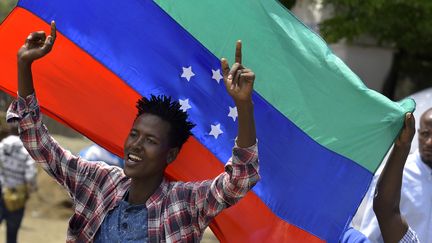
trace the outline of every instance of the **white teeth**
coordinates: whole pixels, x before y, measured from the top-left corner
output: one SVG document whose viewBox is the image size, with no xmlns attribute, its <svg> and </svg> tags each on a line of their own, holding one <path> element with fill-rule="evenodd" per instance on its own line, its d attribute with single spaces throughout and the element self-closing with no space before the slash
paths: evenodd
<svg viewBox="0 0 432 243">
<path fill-rule="evenodd" d="M 129 154 L 129 158 L 135 161 L 140 161 L 143 159 L 138 156 L 131 154 Z"/>
</svg>

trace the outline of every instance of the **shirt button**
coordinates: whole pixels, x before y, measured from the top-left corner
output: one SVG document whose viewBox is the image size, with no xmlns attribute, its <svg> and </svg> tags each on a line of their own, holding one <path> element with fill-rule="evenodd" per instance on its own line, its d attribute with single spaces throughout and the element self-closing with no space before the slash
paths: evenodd
<svg viewBox="0 0 432 243">
<path fill-rule="evenodd" d="M 128 225 L 127 223 L 123 223 L 122 226 L 123 229 L 127 229 Z"/>
</svg>

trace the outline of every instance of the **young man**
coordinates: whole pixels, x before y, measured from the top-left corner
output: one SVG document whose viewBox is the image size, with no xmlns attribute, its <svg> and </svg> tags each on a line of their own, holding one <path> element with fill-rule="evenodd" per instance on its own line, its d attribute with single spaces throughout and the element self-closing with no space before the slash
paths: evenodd
<svg viewBox="0 0 432 243">
<path fill-rule="evenodd" d="M 400 209 L 401 192 L 403 173 L 406 160 L 410 150 L 412 140 L 415 133 L 415 123 L 414 118 L 410 112 L 406 116 L 404 126 L 399 136 L 396 140 L 393 149 L 387 162 L 378 180 L 373 203 L 373 209 L 378 220 L 379 226 L 384 242 L 418 243 L 419 241 L 416 234 L 409 226 L 405 219 L 401 214 Z"/>
<path fill-rule="evenodd" d="M 244 196 L 258 181 L 258 160 L 252 100 L 254 73 L 241 65 L 241 43 L 237 42 L 236 55 L 236 62 L 230 69 L 226 60 L 222 58 L 222 66 L 225 84 L 238 109 L 238 135 L 232 158 L 227 164 L 224 172 L 214 179 L 195 183 L 169 182 L 163 177 L 166 166 L 174 161 L 182 146 L 189 136 L 193 124 L 187 121 L 187 114 L 181 111 L 179 104 L 164 96 L 160 97 L 143 98 L 137 103 L 138 113 L 124 145 L 124 154 L 125 166 L 124 170 L 99 163 L 90 163 L 62 149 L 50 136 L 41 122 L 38 105 L 34 92 L 31 68 L 32 62 L 48 54 L 52 48 L 56 37 L 55 23 L 51 22 L 51 35 L 46 38 L 43 32 L 32 32 L 18 53 L 18 99 L 12 103 L 8 113 L 8 120 L 18 120 L 20 124 L 20 136 L 33 158 L 43 166 L 45 170 L 67 189 L 74 200 L 75 212 L 69 222 L 67 242 L 116 242 L 120 241 L 143 242 L 197 242 L 201 239 L 203 231 L 215 216 L 224 209 L 234 204 Z"/>
</svg>

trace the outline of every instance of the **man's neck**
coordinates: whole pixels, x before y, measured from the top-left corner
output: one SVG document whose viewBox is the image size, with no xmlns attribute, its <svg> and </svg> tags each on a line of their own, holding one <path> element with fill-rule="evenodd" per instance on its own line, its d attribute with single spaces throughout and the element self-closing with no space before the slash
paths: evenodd
<svg viewBox="0 0 432 243">
<path fill-rule="evenodd" d="M 163 178 L 163 175 L 160 175 L 153 178 L 151 178 L 144 180 L 140 179 L 132 178 L 129 192 L 128 201 L 131 204 L 136 205 L 141 204 L 145 204 L 147 201 L 155 192 L 159 187 L 162 182 Z"/>
</svg>

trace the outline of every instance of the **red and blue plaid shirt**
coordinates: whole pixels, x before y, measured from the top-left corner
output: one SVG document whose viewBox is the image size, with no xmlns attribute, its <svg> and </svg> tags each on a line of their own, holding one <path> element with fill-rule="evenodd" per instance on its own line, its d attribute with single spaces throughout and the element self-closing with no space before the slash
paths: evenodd
<svg viewBox="0 0 432 243">
<path fill-rule="evenodd" d="M 41 119 L 39 106 L 35 95 L 30 95 L 25 98 L 19 98 L 12 103 L 7 114 L 7 121 L 18 120 L 20 125 L 20 137 L 31 156 L 59 183 L 66 188 L 74 201 L 75 211 L 69 222 L 67 237 L 67 242 L 91 242 L 108 212 L 116 207 L 130 187 L 130 179 L 125 176 L 122 169 L 100 163 L 88 162 L 61 148 L 58 144 L 49 134 Z M 259 181 L 257 144 L 247 148 L 240 148 L 236 146 L 233 149 L 233 156 L 225 167 L 225 171 L 214 179 L 198 182 L 169 182 L 165 178 L 159 187 L 146 203 L 148 211 L 148 242 L 199 242 L 205 229 L 213 218 L 222 210 L 236 203 Z"/>
</svg>

